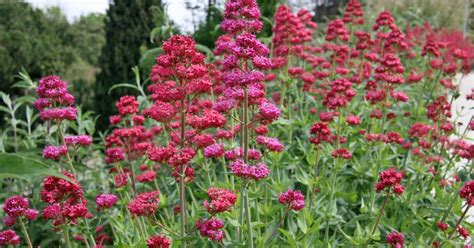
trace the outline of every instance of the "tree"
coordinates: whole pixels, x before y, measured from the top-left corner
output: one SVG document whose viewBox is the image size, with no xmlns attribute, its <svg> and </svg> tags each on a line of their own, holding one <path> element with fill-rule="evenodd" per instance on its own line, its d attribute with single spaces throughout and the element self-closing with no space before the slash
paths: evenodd
<svg viewBox="0 0 474 248">
<path fill-rule="evenodd" d="M 222 15 L 221 11 L 217 7 L 217 0 L 208 0 L 206 8 L 206 16 L 205 20 L 201 21 L 193 36 L 196 42 L 203 45 L 213 49 L 215 40 L 223 33 L 219 27 L 220 23 L 222 20 Z"/>
<path fill-rule="evenodd" d="M 218 7 L 220 3 L 224 4 L 226 2 L 223 0 L 207 0 L 206 13 L 205 19 L 200 22 L 197 29 L 194 33 L 193 36 L 197 43 L 204 45 L 213 49 L 215 40 L 223 33 L 218 26 L 222 20 L 222 15 L 221 11 Z M 265 18 L 272 19 L 274 14 L 276 10 L 276 6 L 284 2 L 283 0 L 257 0 L 258 4 L 260 8 L 261 14 Z M 262 31 L 259 35 L 259 37 L 270 37 L 272 34 L 272 24 L 264 21 L 264 27 Z"/>
<path fill-rule="evenodd" d="M 49 74 L 56 74 L 61 76 L 67 81 L 74 85 L 74 91 L 90 95 L 92 91 L 90 86 L 95 79 L 100 51 L 105 42 L 104 33 L 104 14 L 91 14 L 80 18 L 77 22 L 69 23 L 59 8 L 55 7 L 46 10 L 36 9 L 27 3 L 16 1 L 6 1 L 0 5 L 0 55 L 0 91 L 6 91 L 13 96 L 19 93 L 17 89 L 9 88 L 15 81 L 14 77 L 23 67 L 34 81 Z M 91 101 L 86 97 L 81 98 L 75 98 L 80 105 Z"/>
<path fill-rule="evenodd" d="M 59 8 L 53 8 L 49 9 L 45 12 L 41 10 L 32 8 L 30 4 L 17 1 L 7 1 L 0 4 L 0 47 L 0 83 L 0 91 L 9 91 L 11 85 L 14 81 L 14 76 L 20 71 L 22 67 L 26 68 L 32 78 L 36 79 L 44 75 L 53 73 L 62 74 L 70 64 L 74 62 L 76 56 L 70 40 L 70 33 L 68 32 L 69 24 Z"/>
<path fill-rule="evenodd" d="M 104 129 L 108 124 L 108 117 L 114 113 L 114 101 L 128 92 L 124 89 L 116 90 L 108 94 L 110 87 L 116 84 L 130 82 L 133 78 L 132 67 L 138 64 L 141 56 L 141 52 L 151 46 L 150 41 L 150 32 L 154 26 L 151 7 L 156 6 L 162 9 L 162 4 L 161 0 L 115 0 L 110 6 L 107 12 L 105 28 L 106 43 L 102 50 L 99 62 L 101 70 L 95 84 L 95 111 L 101 115 L 98 122 L 98 129 Z"/>
</svg>

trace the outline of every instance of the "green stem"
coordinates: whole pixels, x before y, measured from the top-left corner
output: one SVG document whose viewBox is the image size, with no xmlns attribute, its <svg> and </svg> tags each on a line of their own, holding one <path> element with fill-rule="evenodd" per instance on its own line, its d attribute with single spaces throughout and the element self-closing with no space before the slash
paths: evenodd
<svg viewBox="0 0 474 248">
<path fill-rule="evenodd" d="M 244 88 L 244 95 L 243 118 L 243 157 L 244 163 L 248 163 L 248 151 L 249 145 L 248 140 L 249 136 L 248 131 L 248 111 L 249 113 L 248 104 L 248 92 L 246 88 Z M 244 185 L 243 190 L 244 201 L 244 205 L 246 217 L 247 231 L 248 247 L 253 248 L 253 238 L 251 224 L 251 215 L 249 206 L 248 191 L 248 185 Z"/>
<path fill-rule="evenodd" d="M 244 203 L 245 185 L 245 181 L 242 181 L 240 192 L 240 202 L 239 221 L 239 229 L 237 230 L 238 238 L 238 243 L 241 243 L 242 241 L 242 231 L 244 215 Z"/>
<path fill-rule="evenodd" d="M 21 228 L 27 242 L 27 244 L 29 248 L 33 248 L 33 246 L 30 238 L 25 225 L 21 217 L 20 216 L 19 220 Z"/>
<path fill-rule="evenodd" d="M 185 186 L 184 178 L 185 176 L 185 171 L 186 167 L 183 163 L 183 165 L 181 165 L 180 182 L 179 180 L 180 188 L 180 215 L 181 219 L 180 232 L 181 238 L 184 238 L 186 235 L 186 207 Z M 181 150 L 184 146 L 185 134 L 185 119 L 184 100 L 181 100 L 181 136 L 180 144 Z M 185 248 L 186 244 L 185 240 L 182 240 L 182 244 L 181 247 Z"/>
<path fill-rule="evenodd" d="M 65 225 L 63 232 L 64 237 L 66 245 L 67 248 L 71 248 L 71 245 L 69 237 L 69 233 L 67 228 Z"/>
<path fill-rule="evenodd" d="M 331 185 L 330 200 L 329 204 L 326 218 L 325 237 L 325 243 L 328 244 L 329 244 L 329 223 L 331 219 L 330 215 L 331 215 L 333 210 L 334 198 L 336 183 L 336 178 L 337 170 L 338 169 L 334 168 L 332 172 L 331 179 Z M 336 165 L 335 167 L 337 167 L 337 159 L 335 159 L 335 163 Z"/>
<path fill-rule="evenodd" d="M 269 246 L 270 242 L 275 238 L 275 234 L 276 235 L 279 228 L 283 223 L 287 216 L 289 212 L 289 208 L 286 208 L 284 213 L 281 219 L 275 227 L 266 241 L 265 240 L 264 246 L 265 248 Z"/>
<path fill-rule="evenodd" d="M 90 227 L 87 219 L 84 219 L 84 221 L 86 225 L 88 235 L 91 240 L 93 245 L 94 245 L 95 248 L 96 245 L 95 240 L 93 236 L 90 232 Z M 86 241 L 87 246 L 88 246 L 88 242 L 86 238 L 85 242 Z"/>
<path fill-rule="evenodd" d="M 210 171 L 209 173 L 209 168 L 207 163 L 207 159 L 205 157 L 204 159 L 204 163 L 203 161 L 205 171 L 206 171 L 208 183 L 209 188 L 210 187 L 212 186 L 212 182 L 213 182 L 211 178 Z"/>
<path fill-rule="evenodd" d="M 247 235 L 248 243 L 247 247 L 253 248 L 253 236 L 251 224 L 251 214 L 249 206 L 248 189 L 247 189 L 245 193 L 245 199 L 244 197 L 245 203 L 246 222 L 247 226 Z"/>
<path fill-rule="evenodd" d="M 448 238 L 448 240 L 450 240 L 456 231 L 458 227 L 464 218 L 467 214 L 470 207 L 469 205 L 468 205 L 462 215 L 457 222 L 451 233 Z"/>
<path fill-rule="evenodd" d="M 379 224 L 385 208 L 387 204 L 390 194 L 390 192 L 387 192 L 386 196 L 382 205 L 380 212 L 378 216 L 375 224 L 373 228 L 366 244 L 366 248 L 367 247 L 371 240 L 373 235 L 377 229 L 377 228 Z"/>
</svg>

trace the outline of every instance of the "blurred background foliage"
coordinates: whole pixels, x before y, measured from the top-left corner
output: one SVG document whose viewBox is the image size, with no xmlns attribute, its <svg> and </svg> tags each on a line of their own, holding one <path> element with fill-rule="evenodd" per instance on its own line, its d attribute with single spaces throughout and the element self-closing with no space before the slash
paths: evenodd
<svg viewBox="0 0 474 248">
<path fill-rule="evenodd" d="M 393 12 L 395 16 L 405 20 L 412 25 L 422 24 L 429 21 L 434 28 L 449 28 L 462 29 L 464 17 L 464 6 L 466 2 L 470 2 L 470 0 L 367 0 L 366 3 L 367 7 L 377 13 L 382 10 L 389 10 Z"/>
<path fill-rule="evenodd" d="M 48 74 L 58 74 L 73 85 L 73 92 L 84 109 L 99 114 L 98 129 L 103 131 L 107 126 L 108 116 L 114 114 L 112 106 L 120 95 L 135 93 L 125 88 L 119 88 L 109 92 L 110 87 L 114 85 L 133 82 L 135 76 L 131 68 L 138 65 L 140 69 L 140 76 L 145 80 L 157 54 L 162 41 L 174 33 L 182 33 L 167 15 L 167 0 L 113 0 L 106 14 L 91 14 L 83 16 L 70 23 L 59 8 L 39 9 L 19 0 L 0 1 L 0 64 L 0 91 L 6 92 L 13 98 L 22 94 L 20 89 L 10 87 L 19 79 L 14 77 L 24 68 L 34 81 Z M 470 18 L 473 7 L 468 0 L 361 0 L 367 14 L 375 18 L 377 13 L 382 10 L 391 10 L 397 20 L 404 20 L 402 24 L 420 25 L 428 21 L 436 28 L 445 28 L 466 29 L 467 34 L 471 34 L 470 30 L 474 23 Z M 225 0 L 172 0 L 185 2 L 185 6 L 193 15 L 192 20 L 193 30 L 190 34 L 205 48 L 213 49 L 215 39 L 222 34 L 219 25 L 222 17 Z M 283 3 L 289 4 L 296 10 L 303 6 L 316 13 L 315 20 L 321 24 L 318 32 L 324 32 L 326 21 L 340 14 L 347 0 L 258 0 L 264 20 L 264 31 L 260 35 L 261 40 L 270 39 L 272 19 L 277 5 Z"/>
<path fill-rule="evenodd" d="M 98 59 L 102 47 L 105 43 L 104 28 L 104 15 L 94 14 L 83 16 L 74 23 L 69 23 L 59 8 L 55 7 L 45 10 L 35 9 L 28 3 L 17 1 L 2 1 L 0 5 L 0 62 L 0 90 L 14 95 L 21 92 L 9 88 L 15 81 L 15 75 L 24 67 L 34 80 L 49 74 L 58 74 L 71 82 L 77 82 L 74 90 L 85 93 L 95 81 L 95 76 L 99 70 Z"/>
</svg>

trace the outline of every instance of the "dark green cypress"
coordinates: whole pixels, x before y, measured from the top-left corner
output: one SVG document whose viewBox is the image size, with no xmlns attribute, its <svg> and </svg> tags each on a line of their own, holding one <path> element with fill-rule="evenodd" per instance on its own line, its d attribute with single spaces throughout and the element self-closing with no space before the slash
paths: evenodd
<svg viewBox="0 0 474 248">
<path fill-rule="evenodd" d="M 108 91 L 113 85 L 123 83 L 130 83 L 135 79 L 131 67 L 138 65 L 142 52 L 151 46 L 149 37 L 151 31 L 157 24 L 153 22 L 151 6 L 156 6 L 162 8 L 162 4 L 161 0 L 114 0 L 111 4 L 107 12 L 105 28 L 106 38 L 106 43 L 102 50 L 102 53 L 99 59 L 99 65 L 101 69 L 96 81 L 95 88 L 95 104 L 94 109 L 100 116 L 97 125 L 98 130 L 104 130 L 108 125 L 108 117 L 116 112 L 114 103 L 124 94 L 134 94 L 137 92 L 130 92 L 123 88 L 112 91 L 109 96 Z"/>
</svg>

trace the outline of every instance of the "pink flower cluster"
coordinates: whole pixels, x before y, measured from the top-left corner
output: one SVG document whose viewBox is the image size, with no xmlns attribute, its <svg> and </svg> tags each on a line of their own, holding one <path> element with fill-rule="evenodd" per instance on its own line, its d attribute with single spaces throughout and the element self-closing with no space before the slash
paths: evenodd
<svg viewBox="0 0 474 248">
<path fill-rule="evenodd" d="M 274 104 L 270 102 L 266 101 L 262 101 L 264 102 L 260 103 L 259 108 L 260 117 L 266 120 L 270 120 L 270 121 L 278 119 L 280 116 L 280 111 L 278 107 Z"/>
<path fill-rule="evenodd" d="M 457 231 L 461 237 L 462 236 L 465 240 L 466 239 L 470 236 L 469 230 L 461 226 L 460 225 L 457 229 Z"/>
<path fill-rule="evenodd" d="M 355 25 L 361 25 L 364 23 L 363 12 L 361 5 L 359 1 L 360 0 L 350 0 L 347 5 L 345 11 L 343 15 L 343 22 L 346 23 L 351 23 Z"/>
<path fill-rule="evenodd" d="M 201 236 L 207 237 L 211 240 L 217 241 L 220 242 L 223 238 L 224 234 L 222 230 L 221 230 L 224 226 L 224 225 L 223 221 L 216 218 L 210 218 L 212 219 L 208 219 L 198 220 L 196 222 L 196 228 L 198 229 Z"/>
<path fill-rule="evenodd" d="M 143 173 L 137 176 L 137 181 L 144 183 L 149 182 L 153 182 L 156 177 L 156 172 L 152 170 L 148 170 L 143 172 L 141 172 Z"/>
<path fill-rule="evenodd" d="M 275 152 L 282 152 L 284 149 L 284 147 L 282 143 L 276 138 L 268 137 L 260 135 L 258 136 L 257 136 L 256 140 L 258 144 L 262 145 L 270 151 Z"/>
<path fill-rule="evenodd" d="M 43 219 L 53 219 L 53 225 L 56 226 L 67 223 L 68 221 L 74 224 L 78 218 L 85 218 L 89 213 L 87 207 L 87 201 L 84 196 L 84 192 L 81 186 L 76 180 L 74 175 L 67 172 L 62 173 L 72 181 L 70 181 L 52 176 L 46 177 L 43 181 L 43 186 L 40 192 L 41 200 L 49 205 L 43 210 Z"/>
<path fill-rule="evenodd" d="M 299 211 L 304 208 L 305 204 L 305 199 L 301 191 L 297 190 L 292 190 L 290 189 L 285 192 L 280 194 L 279 199 L 280 204 L 284 204 L 287 208 L 292 210 Z"/>
<path fill-rule="evenodd" d="M 154 214 L 158 207 L 159 199 L 158 194 L 159 196 L 159 191 L 150 191 L 152 192 L 147 192 L 139 194 L 128 204 L 128 208 L 131 214 L 137 216 L 149 216 L 153 214 Z"/>
<path fill-rule="evenodd" d="M 269 170 L 267 166 L 263 163 L 259 163 L 255 165 L 251 165 L 244 163 L 244 161 L 240 159 L 236 160 L 230 164 L 230 168 L 232 172 L 235 176 L 241 177 L 245 179 L 252 179 L 256 181 L 266 178 L 269 174 Z"/>
<path fill-rule="evenodd" d="M 43 156 L 44 158 L 58 161 L 61 157 L 66 155 L 68 153 L 68 149 L 66 145 L 58 146 L 49 145 L 43 149 Z"/>
<path fill-rule="evenodd" d="M 327 123 L 325 122 L 317 122 L 311 127 L 310 132 L 313 136 L 310 138 L 310 142 L 317 145 L 321 144 L 321 142 L 325 142 L 328 143 L 332 141 L 331 131 Z"/>
<path fill-rule="evenodd" d="M 337 79 L 332 82 L 330 91 L 329 91 L 324 95 L 322 103 L 329 109 L 335 110 L 336 109 L 347 106 L 347 105 L 355 95 L 357 93 L 352 88 L 352 84 L 349 80 L 345 79 Z"/>
<path fill-rule="evenodd" d="M 239 147 L 231 150 L 226 151 L 224 155 L 226 159 L 234 161 L 234 160 L 243 158 L 243 149 Z M 260 160 L 262 156 L 261 152 L 259 150 L 255 149 L 249 149 L 248 152 L 248 159 L 251 160 Z"/>
<path fill-rule="evenodd" d="M 216 158 L 221 157 L 225 154 L 224 146 L 225 145 L 216 143 L 206 147 L 204 150 L 204 154 L 206 158 Z"/>
<path fill-rule="evenodd" d="M 20 238 L 16 233 L 14 230 L 3 230 L 5 231 L 0 231 L 0 246 L 11 246 L 9 245 L 15 246 L 20 244 Z"/>
<path fill-rule="evenodd" d="M 35 209 L 29 207 L 29 201 L 25 198 L 17 195 L 6 199 L 3 205 L 3 210 L 7 215 L 4 220 L 4 224 L 9 227 L 15 225 L 17 218 L 22 218 L 24 217 L 29 220 L 36 220 L 38 216 L 38 211 Z"/>
<path fill-rule="evenodd" d="M 236 203 L 237 197 L 232 191 L 224 189 L 216 188 L 210 188 L 207 193 L 210 199 L 210 203 L 209 201 L 205 201 L 204 203 L 204 207 L 207 211 L 209 213 L 213 215 L 217 213 L 219 213 L 227 211 Z"/>
<path fill-rule="evenodd" d="M 138 113 L 138 109 L 139 103 L 133 96 L 123 96 L 116 102 L 116 106 L 120 115 L 122 116 L 131 115 Z"/>
<path fill-rule="evenodd" d="M 384 171 L 379 174 L 379 179 L 375 186 L 377 192 L 381 192 L 383 190 L 387 190 L 388 193 L 393 188 L 394 193 L 399 195 L 403 193 L 404 191 L 404 187 L 400 184 L 402 179 L 403 179 L 404 175 L 403 173 L 398 171 L 394 168 L 391 168 Z"/>
<path fill-rule="evenodd" d="M 404 247 L 404 237 L 403 233 L 393 232 L 392 232 L 387 235 L 386 240 L 387 244 L 388 244 L 393 248 L 400 248 Z"/>
<path fill-rule="evenodd" d="M 460 197 L 464 199 L 468 205 L 469 206 L 474 206 L 474 180 L 472 180 L 467 182 L 466 182 L 464 186 L 461 189 L 459 193 Z"/>
<path fill-rule="evenodd" d="M 260 20 L 260 11 L 255 1 L 251 0 L 230 0 L 226 2 L 224 14 L 224 19 L 221 23 L 221 27 L 224 32 L 231 34 L 238 34 L 244 32 L 251 32 L 256 33 L 260 32 L 263 27 L 263 24 Z"/>
<path fill-rule="evenodd" d="M 60 121 L 64 120 L 68 120 L 72 121 L 76 119 L 77 109 L 73 107 L 69 107 L 74 103 L 75 99 L 72 95 L 68 93 L 67 87 L 67 83 L 61 80 L 59 76 L 48 76 L 42 78 L 39 82 L 37 90 L 37 94 L 39 98 L 34 103 L 36 109 L 40 110 L 40 115 L 41 119 L 46 121 L 53 120 Z M 66 106 L 64 107 L 57 107 L 59 106 Z"/>
<path fill-rule="evenodd" d="M 98 196 L 97 194 L 96 201 L 97 207 L 100 211 L 100 209 L 105 209 L 113 207 L 117 202 L 118 201 L 118 197 L 116 195 L 112 194 L 99 194 Z"/>
<path fill-rule="evenodd" d="M 340 158 L 345 159 L 347 160 L 352 158 L 352 155 L 348 149 L 344 148 L 340 148 L 335 150 L 330 154 L 335 158 Z"/>
<path fill-rule="evenodd" d="M 150 248 L 169 248 L 171 245 L 171 240 L 167 237 L 161 234 L 157 234 L 150 237 L 147 241 L 147 247 Z"/>
<path fill-rule="evenodd" d="M 77 135 L 75 136 L 65 136 L 64 139 L 65 144 L 69 146 L 75 146 L 73 147 L 82 146 L 87 146 L 91 145 L 92 141 L 91 137 L 87 135 Z"/>
</svg>

